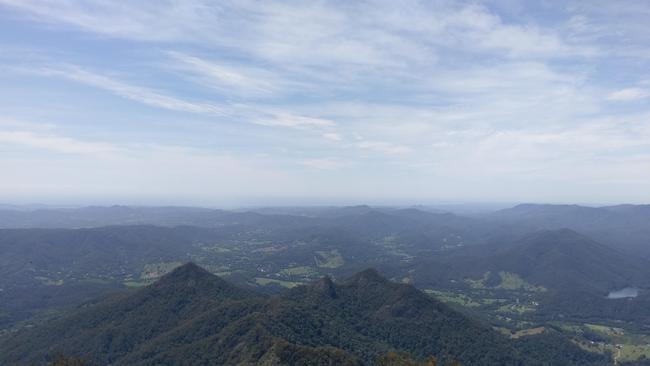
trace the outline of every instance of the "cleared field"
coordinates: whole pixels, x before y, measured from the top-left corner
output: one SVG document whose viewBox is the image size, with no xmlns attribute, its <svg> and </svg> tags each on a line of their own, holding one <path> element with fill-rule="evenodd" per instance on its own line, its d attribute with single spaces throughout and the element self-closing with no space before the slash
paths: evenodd
<svg viewBox="0 0 650 366">
<path fill-rule="evenodd" d="M 529 283 L 523 279 L 517 274 L 508 272 L 500 271 L 499 275 L 501 279 L 501 283 L 499 284 L 498 288 L 509 290 L 522 290 L 536 292 L 542 292 L 547 290 L 543 287 L 539 286 L 535 286 Z"/>
<path fill-rule="evenodd" d="M 602 342 L 594 342 L 585 340 L 576 342 L 582 348 L 593 352 L 606 353 L 610 353 L 615 356 L 617 360 L 622 362 L 639 360 L 641 358 L 650 358 L 650 336 L 642 334 L 636 334 L 621 328 L 598 324 L 584 323 L 583 328 L 597 333 L 605 337 L 606 341 Z M 576 329 L 577 325 L 570 328 Z"/>
<path fill-rule="evenodd" d="M 425 289 L 424 292 L 444 302 L 457 304 L 468 307 L 477 307 L 481 305 L 480 303 L 465 295 L 451 292 L 440 291 L 436 290 L 429 289 Z"/>
<path fill-rule="evenodd" d="M 506 304 L 508 305 L 503 305 L 499 307 L 497 311 L 499 312 L 517 314 L 522 314 L 535 311 L 534 307 L 523 304 Z"/>
<path fill-rule="evenodd" d="M 526 329 L 518 331 L 511 335 L 511 338 L 519 338 L 527 336 L 536 335 L 543 333 L 546 329 L 545 327 L 536 327 L 534 328 Z"/>
<path fill-rule="evenodd" d="M 385 248 L 387 254 L 399 257 L 406 261 L 411 260 L 413 256 L 402 250 L 400 245 L 398 244 L 396 236 L 387 236 L 376 243 L 384 248 Z"/>
<path fill-rule="evenodd" d="M 146 286 L 151 284 L 153 282 L 151 281 L 127 281 L 123 283 L 123 284 L 128 287 L 135 288 Z"/>
<path fill-rule="evenodd" d="M 343 257 L 337 249 L 329 251 L 317 251 L 316 254 L 317 254 L 314 258 L 317 266 L 323 268 L 337 268 L 343 266 L 345 262 Z"/>
<path fill-rule="evenodd" d="M 206 246 L 202 246 L 201 249 L 207 252 L 215 253 L 219 253 L 223 254 L 224 253 L 229 253 L 233 250 L 229 248 L 222 245 L 215 244 L 215 245 Z"/>
<path fill-rule="evenodd" d="M 548 290 L 541 286 L 536 286 L 529 283 L 515 273 L 500 271 L 498 274 L 500 281 L 499 285 L 495 287 L 491 287 L 486 284 L 491 275 L 491 272 L 486 272 L 481 279 L 475 279 L 467 278 L 463 280 L 473 289 L 488 289 L 490 288 L 508 290 L 522 290 L 532 292 L 543 292 Z"/>
<path fill-rule="evenodd" d="M 650 358 L 650 344 L 641 345 L 629 344 L 610 344 L 596 343 L 592 344 L 587 342 L 582 342 L 578 345 L 584 349 L 594 352 L 603 353 L 607 352 L 617 356 L 618 361 L 636 361 L 643 357 Z"/>
<path fill-rule="evenodd" d="M 650 344 L 642 345 L 633 345 L 623 344 L 621 350 L 621 360 L 637 360 L 642 357 L 650 358 Z"/>
<path fill-rule="evenodd" d="M 64 284 L 64 280 L 58 279 L 51 279 L 46 277 L 40 276 L 33 277 L 42 283 L 42 284 L 50 286 L 60 286 Z"/>
<path fill-rule="evenodd" d="M 285 281 L 281 280 L 273 279 L 258 277 L 254 278 L 256 284 L 263 286 L 272 284 L 276 284 L 286 288 L 292 288 L 301 284 L 303 283 L 299 282 Z"/>
<path fill-rule="evenodd" d="M 593 324 L 592 324 L 587 323 L 583 325 L 593 331 L 600 333 L 607 336 L 613 337 L 622 336 L 626 334 L 622 328 L 611 327 L 603 325 Z"/>
<path fill-rule="evenodd" d="M 466 283 L 472 288 L 475 289 L 485 289 L 487 288 L 486 283 L 491 273 L 492 272 L 486 272 L 483 276 L 483 277 L 479 279 L 465 278 L 464 281 Z"/>
<path fill-rule="evenodd" d="M 298 266 L 296 267 L 292 267 L 286 268 L 280 271 L 279 274 L 286 276 L 310 276 L 318 274 L 318 273 L 314 268 L 307 266 Z"/>
</svg>

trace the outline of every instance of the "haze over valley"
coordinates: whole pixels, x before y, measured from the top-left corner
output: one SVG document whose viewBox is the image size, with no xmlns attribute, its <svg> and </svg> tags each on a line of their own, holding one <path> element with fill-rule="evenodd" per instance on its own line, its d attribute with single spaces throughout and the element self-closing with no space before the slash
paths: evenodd
<svg viewBox="0 0 650 366">
<path fill-rule="evenodd" d="M 497 356 L 470 356 L 445 343 L 433 343 L 425 347 L 391 342 L 379 335 L 372 346 L 350 334 L 342 344 L 324 337 L 307 344 L 290 337 L 282 345 L 264 349 L 326 345 L 341 349 L 340 354 L 326 356 L 372 363 L 391 352 L 405 352 L 415 359 L 427 356 L 470 364 L 543 364 L 544 352 L 529 357 L 526 348 L 560 347 L 556 343 L 568 348 L 556 355 L 558 364 L 566 364 L 569 353 L 576 364 L 608 364 L 621 347 L 620 361 L 637 361 L 649 351 L 650 255 L 647 239 L 650 235 L 648 206 L 616 206 L 594 207 L 524 204 L 501 210 L 465 216 L 430 207 L 407 208 L 359 206 L 337 207 L 276 207 L 234 211 L 184 207 L 133 207 L 123 206 L 25 210 L 1 209 L 0 243 L 2 276 L 0 282 L 0 323 L 8 352 L 4 362 L 44 360 L 55 349 L 70 355 L 82 355 L 97 363 L 172 362 L 188 351 L 170 349 L 162 353 L 145 351 L 128 342 L 132 329 L 108 330 L 97 325 L 74 330 L 78 322 L 95 322 L 105 317 L 101 312 L 119 312 L 125 327 L 147 311 L 130 304 L 130 297 L 146 296 L 155 302 L 161 296 L 207 296 L 205 301 L 219 301 L 200 291 L 191 295 L 159 290 L 181 268 L 190 268 L 185 276 L 198 276 L 197 281 L 218 281 L 208 271 L 255 299 L 287 298 L 316 286 L 321 291 L 339 291 L 321 289 L 324 280 L 344 284 L 358 272 L 396 291 L 410 291 L 421 300 L 406 305 L 380 304 L 373 312 L 398 306 L 393 315 L 404 321 L 418 321 L 408 313 L 442 305 L 455 315 L 471 319 L 501 344 L 475 345 L 476 350 L 511 348 Z M 218 317 L 188 309 L 184 317 L 154 332 L 167 332 L 204 317 Z M 213 353 L 200 356 L 234 363 L 251 362 L 254 352 L 240 357 L 216 348 Z M 457 332 L 456 328 L 440 317 L 430 326 L 438 332 Z M 167 350 L 166 341 L 151 334 L 133 338 L 162 343 L 156 346 Z M 341 306 L 318 302 L 324 311 L 335 311 Z M 370 348 L 362 352 L 345 342 L 360 342 Z M 107 333 L 126 338 L 119 343 L 105 338 Z M 269 337 L 288 337 L 269 328 Z M 263 356 L 272 359 L 283 356 L 274 353 Z M 467 326 L 462 326 L 462 333 L 474 333 Z M 427 297 L 432 305 L 419 304 Z M 95 340 L 84 343 L 74 337 Z M 196 342 L 213 342 L 199 337 Z M 197 332 L 179 329 L 172 332 Z M 364 320 L 377 315 L 363 315 Z"/>
</svg>

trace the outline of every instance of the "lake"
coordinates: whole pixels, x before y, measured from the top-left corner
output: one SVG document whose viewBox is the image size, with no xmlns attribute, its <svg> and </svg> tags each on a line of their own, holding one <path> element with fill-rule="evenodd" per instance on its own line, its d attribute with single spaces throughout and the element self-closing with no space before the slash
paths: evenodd
<svg viewBox="0 0 650 366">
<path fill-rule="evenodd" d="M 631 287 L 627 287 L 620 290 L 612 291 L 607 295 L 607 298 L 611 299 L 630 298 L 638 297 L 639 289 Z"/>
</svg>

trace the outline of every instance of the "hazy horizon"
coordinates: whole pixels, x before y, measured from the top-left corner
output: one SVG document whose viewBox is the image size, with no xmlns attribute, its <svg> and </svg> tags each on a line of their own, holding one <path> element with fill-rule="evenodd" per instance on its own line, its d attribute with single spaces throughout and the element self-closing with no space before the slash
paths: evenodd
<svg viewBox="0 0 650 366">
<path fill-rule="evenodd" d="M 313 2 L 290 5 L 279 2 L 230 1 L 214 3 L 202 1 L 129 2 L 71 1 L 56 3 L 34 0 L 0 0 L 0 202 L 63 205 L 179 205 L 216 207 L 373 204 L 411 205 L 441 202 L 584 203 L 595 205 L 650 202 L 650 27 L 650 4 L 643 1 L 570 1 L 558 3 L 503 0 L 487 1 L 377 2 Z"/>
<path fill-rule="evenodd" d="M 420 202 L 416 200 L 387 202 L 383 201 L 370 202 L 366 201 L 342 200 L 335 201 L 299 200 L 287 199 L 283 200 L 257 200 L 238 204 L 232 203 L 215 204 L 211 205 L 206 204 L 181 202 L 162 203 L 152 202 L 122 202 L 86 201 L 74 203 L 68 203 L 0 202 L 0 209 L 12 209 L 28 211 L 42 209 L 79 209 L 91 207 L 107 207 L 158 208 L 187 208 L 227 210 L 241 211 L 267 209 L 283 209 L 338 208 L 368 206 L 376 209 L 388 208 L 392 209 L 413 208 L 426 210 L 430 209 L 450 212 L 454 213 L 489 212 L 510 208 L 520 205 L 543 205 L 576 206 L 595 208 L 623 205 L 634 205 L 645 206 L 650 204 L 639 204 L 624 202 L 602 202 L 598 203 L 580 202 L 487 202 L 437 201 Z"/>
</svg>

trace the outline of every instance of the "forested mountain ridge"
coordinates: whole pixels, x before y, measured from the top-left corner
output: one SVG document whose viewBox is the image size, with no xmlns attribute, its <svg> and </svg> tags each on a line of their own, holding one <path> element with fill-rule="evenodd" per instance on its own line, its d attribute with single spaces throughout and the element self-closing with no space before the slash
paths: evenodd
<svg viewBox="0 0 650 366">
<path fill-rule="evenodd" d="M 262 281 L 267 289 L 277 292 L 280 283 L 285 285 L 311 281 L 323 275 L 347 275 L 370 266 L 386 269 L 390 263 L 403 256 L 426 255 L 448 248 L 477 244 L 489 237 L 490 227 L 482 226 L 478 221 L 449 214 L 435 214 L 414 210 L 359 208 L 342 208 L 322 217 L 259 214 L 188 208 L 136 208 L 118 206 L 45 211 L 56 218 L 47 225 L 70 224 L 87 218 L 89 223 L 152 221 L 167 224 L 192 222 L 195 226 L 153 226 L 149 224 L 108 226 L 73 229 L 47 228 L 0 229 L 0 331 L 32 316 L 42 309 L 53 309 L 77 303 L 124 285 L 135 286 L 148 283 L 182 262 L 196 261 L 216 273 L 222 273 L 240 284 Z M 11 211 L 18 216 L 39 219 L 40 211 Z M 280 272 L 280 282 L 267 280 L 268 275 Z M 0 219 L 0 226 L 12 224 Z"/>
<path fill-rule="evenodd" d="M 544 229 L 552 229 L 569 228 L 596 239 L 601 242 L 610 246 L 633 253 L 650 256 L 650 205 L 619 205 L 613 206 L 591 207 L 576 205 L 521 204 L 514 207 L 497 211 L 483 216 L 488 220 L 497 223 L 513 225 L 527 231 L 532 231 Z"/>
<path fill-rule="evenodd" d="M 316 281 L 324 276 L 335 279 L 334 286 L 323 286 L 339 295 L 345 286 L 342 280 L 365 268 L 374 267 L 394 282 L 411 284 L 460 311 L 484 322 L 511 338 L 522 332 L 551 329 L 583 342 L 595 352 L 611 352 L 619 342 L 627 342 L 632 349 L 624 360 L 635 360 L 642 354 L 638 344 L 650 344 L 650 325 L 648 260 L 641 254 L 602 240 L 596 232 L 589 235 L 578 229 L 550 229 L 534 223 L 540 211 L 549 213 L 555 226 L 563 212 L 576 212 L 584 217 L 566 221 L 567 226 L 605 216 L 599 224 L 604 228 L 611 217 L 634 217 L 610 224 L 642 231 L 647 207 L 623 205 L 606 208 L 524 205 L 516 208 L 522 216 L 501 221 L 485 213 L 468 217 L 419 209 L 360 206 L 241 212 L 185 208 L 153 208 L 121 207 L 74 209 L 60 217 L 59 223 L 72 223 L 88 214 L 90 226 L 105 222 L 101 215 L 107 214 L 112 222 L 139 222 L 144 224 L 64 229 L 49 228 L 0 229 L 0 336 L 36 326 L 61 315 L 67 309 L 96 297 L 149 285 L 184 262 L 191 261 L 241 287 L 267 294 L 280 294 L 291 288 Z M 636 297 L 610 298 L 609 292 L 632 287 Z M 274 349 L 285 350 L 295 344 L 285 340 Z M 590 346 L 589 340 L 607 340 L 607 346 Z M 273 338 L 275 334 L 266 326 L 257 330 Z M 331 340 L 315 342 L 311 347 L 336 343 Z M 607 327 L 621 328 L 625 331 L 606 331 Z M 602 333 L 593 337 L 593 326 Z M 379 353 L 389 349 L 376 349 L 367 352 Z M 199 226 L 179 225 L 174 223 L 191 223 Z M 20 211 L 29 219 L 30 211 Z M 148 220 L 163 226 L 145 224 Z"/>
<path fill-rule="evenodd" d="M 442 360 L 457 360 L 466 365 L 543 365 L 543 360 L 531 358 L 518 349 L 518 345 L 481 324 L 453 310 L 410 286 L 390 282 L 373 270 L 367 270 L 337 284 L 327 277 L 310 285 L 300 286 L 279 296 L 270 297 L 262 296 L 238 288 L 190 263 L 178 268 L 155 283 L 138 291 L 121 294 L 82 307 L 66 317 L 2 339 L 0 345 L 4 351 L 0 356 L 0 363 L 11 365 L 27 362 L 42 362 L 50 354 L 57 352 L 82 357 L 92 362 L 117 365 L 190 364 L 328 365 L 332 364 L 353 365 L 374 364 L 378 358 L 390 352 L 407 352 L 417 359 L 435 356 Z M 572 359 L 577 355 L 580 361 L 570 360 L 563 364 L 584 364 L 588 360 L 603 364 L 606 360 L 572 347 Z"/>
<path fill-rule="evenodd" d="M 646 287 L 649 283 L 647 261 L 642 258 L 632 257 L 570 229 L 543 230 L 527 234 L 520 238 L 509 242 L 497 242 L 474 248 L 467 248 L 442 256 L 417 259 L 416 281 L 442 284 L 451 280 L 475 279 L 488 284 L 499 285 L 499 272 L 514 274 L 532 285 L 557 290 L 563 289 L 585 291 L 605 295 L 610 291 L 627 286 L 636 287 Z"/>
<path fill-rule="evenodd" d="M 505 271 L 516 273 L 529 282 L 549 288 L 565 288 L 599 292 L 605 295 L 612 290 L 628 286 L 641 286 L 649 280 L 644 276 L 647 272 L 643 267 L 644 263 L 628 257 L 616 250 L 599 243 L 570 229 L 561 229 L 557 230 L 546 230 L 529 234 L 518 240 L 514 246 L 488 260 L 492 271 Z"/>
<path fill-rule="evenodd" d="M 184 262 L 194 261 L 240 285 L 257 287 L 262 291 L 278 293 L 282 288 L 312 281 L 324 275 L 343 277 L 368 267 L 375 267 L 390 278 L 411 283 L 422 289 L 442 289 L 468 283 L 466 279 L 478 281 L 490 271 L 488 284 L 498 288 L 502 276 L 516 275 L 535 285 L 551 289 L 561 287 L 579 291 L 588 290 L 593 296 L 602 297 L 606 291 L 633 285 L 645 288 L 647 260 L 641 255 L 631 255 L 615 245 L 602 246 L 598 235 L 576 240 L 550 236 L 534 245 L 526 242 L 541 236 L 528 220 L 527 211 L 535 218 L 541 210 L 556 218 L 561 212 L 590 212 L 585 217 L 597 218 L 603 215 L 634 215 L 626 224 L 635 223 L 640 233 L 647 208 L 643 206 L 613 206 L 609 208 L 588 208 L 580 206 L 538 205 L 521 205 L 495 214 L 499 216 L 513 211 L 512 219 L 500 222 L 492 217 L 464 217 L 448 213 L 428 212 L 412 208 L 375 208 L 367 206 L 294 210 L 292 215 L 226 211 L 195 208 L 114 206 L 44 211 L 64 223 L 91 217 L 90 223 L 117 222 L 161 222 L 172 226 L 127 225 L 71 229 L 0 229 L 0 333 L 22 321 L 38 321 L 35 316 L 48 316 L 59 309 L 120 288 L 147 284 Z M 581 276 L 576 270 L 557 280 L 561 267 L 586 269 Z M 544 264 L 537 263 L 521 266 L 535 250 Z M 42 212 L 12 210 L 13 214 L 39 218 Z M 642 315 L 641 305 L 631 304 L 636 315 Z M 194 223 L 200 226 L 173 226 L 179 223 Z M 567 244 L 546 251 L 561 242 Z M 523 222 L 514 221 L 519 213 Z M 572 297 L 561 302 L 571 303 Z"/>
<path fill-rule="evenodd" d="M 417 227 L 427 229 L 428 223 L 433 223 L 433 228 L 450 227 L 455 229 L 464 228 L 467 238 L 485 238 L 486 234 L 510 232 L 519 235 L 538 230 L 569 228 L 591 237 L 602 243 L 624 250 L 641 251 L 650 256 L 650 205 L 624 205 L 593 207 L 575 205 L 521 204 L 510 208 L 468 217 L 430 208 L 426 211 L 413 208 L 372 207 L 368 206 L 254 209 L 234 211 L 188 207 L 139 207 L 125 206 L 64 208 L 14 209 L 10 207 L 0 208 L 0 228 L 87 228 L 117 225 L 137 225 L 219 227 L 238 225 L 274 228 L 282 227 L 295 229 L 301 227 L 326 226 L 347 227 L 355 233 L 363 233 L 374 227 L 384 233 L 388 230 L 405 232 Z M 382 226 L 382 222 L 389 226 Z"/>
</svg>

